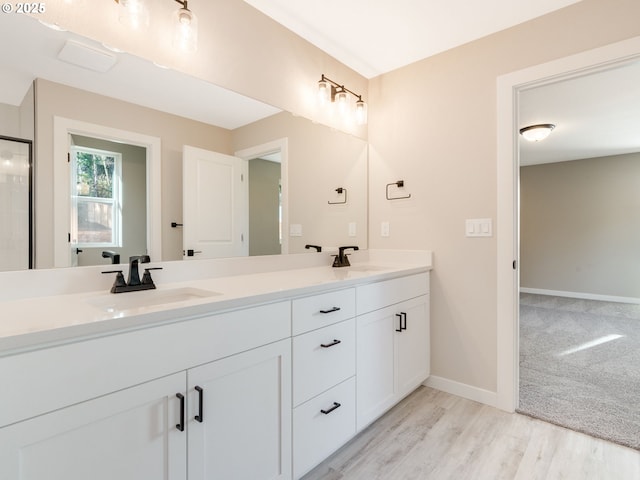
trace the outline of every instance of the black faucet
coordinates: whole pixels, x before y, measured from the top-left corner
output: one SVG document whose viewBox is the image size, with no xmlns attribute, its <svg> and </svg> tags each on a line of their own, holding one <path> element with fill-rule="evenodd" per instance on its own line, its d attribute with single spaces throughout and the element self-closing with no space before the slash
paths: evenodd
<svg viewBox="0 0 640 480">
<path fill-rule="evenodd" d="M 151 270 L 159 270 L 163 267 L 145 268 L 144 274 L 142 280 L 140 280 L 139 271 L 138 267 L 140 263 L 149 263 L 151 258 L 147 255 L 142 255 L 138 256 L 133 256 L 129 258 L 129 272 L 128 281 L 125 281 L 122 270 L 115 270 L 102 272 L 103 274 L 112 273 L 116 273 L 116 279 L 111 289 L 111 293 L 120 293 L 132 291 L 136 291 L 154 289 L 156 288 L 150 273 Z"/>
<path fill-rule="evenodd" d="M 107 251 L 102 251 L 102 258 L 111 258 L 111 263 L 114 264 L 119 264 L 120 262 L 120 254 L 110 250 L 105 250 Z"/>
<path fill-rule="evenodd" d="M 305 249 L 309 249 L 313 248 L 314 249 L 318 252 L 322 252 L 322 247 L 318 245 L 314 245 L 308 244 L 306 246 L 305 244 Z"/>
<path fill-rule="evenodd" d="M 350 266 L 350 263 L 347 256 L 348 255 L 343 252 L 347 249 L 352 249 L 355 251 L 359 250 L 359 246 L 344 246 L 339 248 L 339 254 L 335 256 L 334 261 L 332 267 L 346 267 Z"/>
</svg>

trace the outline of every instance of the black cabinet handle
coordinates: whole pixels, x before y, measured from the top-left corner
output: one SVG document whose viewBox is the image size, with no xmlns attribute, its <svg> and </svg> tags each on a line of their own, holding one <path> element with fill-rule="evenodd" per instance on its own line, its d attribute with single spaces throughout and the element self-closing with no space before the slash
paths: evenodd
<svg viewBox="0 0 640 480">
<path fill-rule="evenodd" d="M 324 348 L 329 348 L 336 345 L 340 344 L 341 342 L 340 340 L 334 339 L 332 343 L 326 344 L 321 344 L 321 347 Z"/>
<path fill-rule="evenodd" d="M 181 393 L 177 393 L 176 396 L 180 401 L 180 423 L 176 424 L 176 428 L 180 431 L 184 431 L 185 419 L 184 414 L 185 416 L 185 401 L 184 397 Z"/>
<path fill-rule="evenodd" d="M 340 307 L 334 307 L 328 310 L 320 310 L 320 313 L 326 314 L 335 312 L 340 310 Z"/>
<path fill-rule="evenodd" d="M 341 404 L 336 402 L 334 402 L 332 407 L 326 410 L 321 410 L 321 413 L 328 415 L 329 414 L 341 406 Z"/>
<path fill-rule="evenodd" d="M 402 314 L 395 314 L 395 316 L 399 318 L 399 328 L 394 331 L 398 332 L 402 332 L 403 328 L 402 327 Z"/>
<path fill-rule="evenodd" d="M 407 315 L 405 312 L 401 312 L 402 319 L 404 322 L 404 327 L 401 320 L 401 330 L 406 330 L 407 328 Z"/>
<path fill-rule="evenodd" d="M 203 391 L 202 387 L 198 386 L 195 386 L 195 390 L 198 392 L 199 398 L 199 414 L 194 417 L 197 422 L 202 423 L 203 421 Z"/>
</svg>

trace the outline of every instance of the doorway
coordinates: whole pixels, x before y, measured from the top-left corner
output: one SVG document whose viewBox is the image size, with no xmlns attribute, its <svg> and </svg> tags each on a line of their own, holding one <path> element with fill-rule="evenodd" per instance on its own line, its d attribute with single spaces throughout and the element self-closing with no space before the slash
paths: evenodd
<svg viewBox="0 0 640 480">
<path fill-rule="evenodd" d="M 249 161 L 249 255 L 262 255 L 285 254 L 289 252 L 287 231 L 288 227 L 288 142 L 286 137 L 273 141 L 238 151 L 234 155 Z"/>
<path fill-rule="evenodd" d="M 640 36 L 632 39 L 554 61 L 499 77 L 497 83 L 497 109 L 498 115 L 497 138 L 497 196 L 498 202 L 497 221 L 500 226 L 497 232 L 497 346 L 497 387 L 496 406 L 506 411 L 515 411 L 518 404 L 519 372 L 518 322 L 519 314 L 519 271 L 517 267 L 519 260 L 519 229 L 518 200 L 519 165 L 517 139 L 518 126 L 518 93 L 526 89 L 622 65 L 640 60 Z"/>
<path fill-rule="evenodd" d="M 54 117 L 54 160 L 54 208 L 54 267 L 67 267 L 73 265 L 70 244 L 71 206 L 71 189 L 68 157 L 71 135 L 96 139 L 102 141 L 126 144 L 145 148 L 145 174 L 146 196 L 145 226 L 146 232 L 146 252 L 153 261 L 162 261 L 161 202 L 161 142 L 160 138 L 71 119 L 60 117 Z"/>
</svg>

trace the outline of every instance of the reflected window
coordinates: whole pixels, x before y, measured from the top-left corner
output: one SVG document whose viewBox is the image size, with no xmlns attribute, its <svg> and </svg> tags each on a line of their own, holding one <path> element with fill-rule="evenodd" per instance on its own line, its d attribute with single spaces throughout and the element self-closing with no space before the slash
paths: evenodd
<svg viewBox="0 0 640 480">
<path fill-rule="evenodd" d="M 72 182 L 71 243 L 79 247 L 122 247 L 121 227 L 122 223 L 121 194 L 121 182 L 122 158 L 121 153 L 76 146 L 71 149 L 71 166 Z"/>
</svg>

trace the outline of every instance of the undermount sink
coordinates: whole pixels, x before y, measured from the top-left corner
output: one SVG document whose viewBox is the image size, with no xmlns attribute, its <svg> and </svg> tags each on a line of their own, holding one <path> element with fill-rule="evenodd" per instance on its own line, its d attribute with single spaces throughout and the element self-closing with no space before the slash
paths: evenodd
<svg viewBox="0 0 640 480">
<path fill-rule="evenodd" d="M 153 306 L 173 304 L 201 298 L 205 298 L 220 295 L 220 293 L 207 290 L 189 287 L 161 290 L 152 290 L 114 294 L 88 299 L 87 303 L 107 313 L 113 313 Z"/>
</svg>

